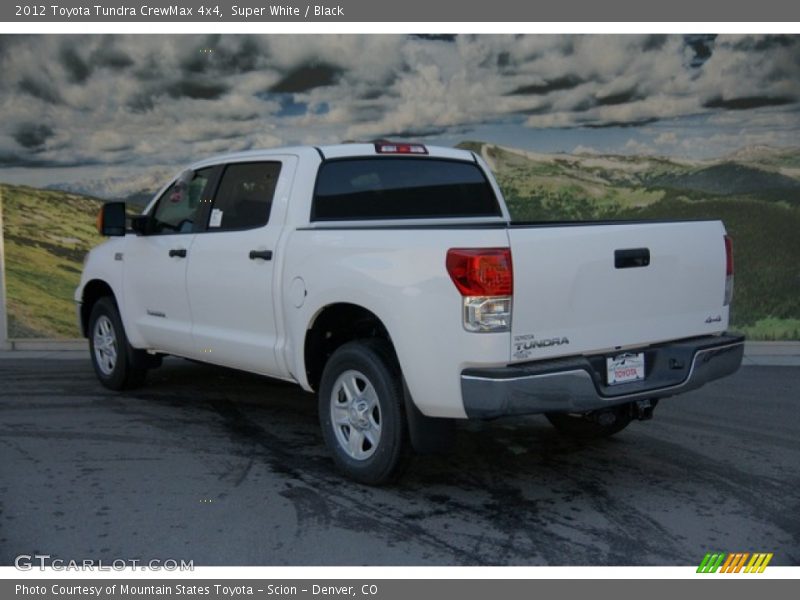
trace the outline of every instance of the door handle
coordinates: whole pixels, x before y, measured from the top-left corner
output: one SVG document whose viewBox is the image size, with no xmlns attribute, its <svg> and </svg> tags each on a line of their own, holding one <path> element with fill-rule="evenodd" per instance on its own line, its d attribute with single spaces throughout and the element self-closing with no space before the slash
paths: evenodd
<svg viewBox="0 0 800 600">
<path fill-rule="evenodd" d="M 271 250 L 251 250 L 249 253 L 249 258 L 252 260 L 258 259 L 262 259 L 268 261 L 272 259 L 273 254 Z"/>
<path fill-rule="evenodd" d="M 650 252 L 648 248 L 635 248 L 633 249 L 621 249 L 615 250 L 614 256 L 615 260 L 615 268 L 620 269 L 646 267 L 650 265 Z"/>
<path fill-rule="evenodd" d="M 178 249 L 170 249 L 169 252 L 169 257 L 176 257 L 185 258 L 187 254 L 187 252 L 185 248 L 180 248 Z"/>
</svg>

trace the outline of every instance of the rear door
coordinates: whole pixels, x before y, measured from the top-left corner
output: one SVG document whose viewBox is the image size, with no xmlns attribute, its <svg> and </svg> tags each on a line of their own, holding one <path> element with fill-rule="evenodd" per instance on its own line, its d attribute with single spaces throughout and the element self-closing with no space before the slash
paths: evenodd
<svg viewBox="0 0 800 600">
<path fill-rule="evenodd" d="M 278 377 L 286 376 L 285 368 L 276 351 L 277 332 L 274 291 L 276 268 L 281 258 L 276 252 L 285 216 L 289 192 L 296 165 L 296 158 L 291 156 L 275 156 L 263 161 L 230 163 L 224 166 L 213 199 L 205 231 L 198 234 L 193 244 L 187 277 L 187 287 L 193 320 L 192 331 L 195 353 L 205 361 Z"/>
<path fill-rule="evenodd" d="M 509 231 L 514 273 L 514 289 L 512 323 L 512 360 L 518 361 L 596 352 L 714 333 L 725 330 L 728 320 L 728 307 L 724 305 L 726 266 L 724 229 L 720 221 L 512 226 Z"/>
</svg>

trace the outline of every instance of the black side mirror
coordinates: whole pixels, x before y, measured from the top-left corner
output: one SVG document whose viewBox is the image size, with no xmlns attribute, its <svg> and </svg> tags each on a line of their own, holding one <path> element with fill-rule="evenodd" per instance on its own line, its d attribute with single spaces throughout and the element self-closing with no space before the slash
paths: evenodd
<svg viewBox="0 0 800 600">
<path fill-rule="evenodd" d="M 138 215 L 131 218 L 131 229 L 138 235 L 146 235 L 150 233 L 151 225 L 151 218 L 147 215 Z"/>
<path fill-rule="evenodd" d="M 97 229 L 100 234 L 106 236 L 124 236 L 126 229 L 126 207 L 124 202 L 110 202 L 103 205 L 98 215 L 97 222 Z"/>
</svg>

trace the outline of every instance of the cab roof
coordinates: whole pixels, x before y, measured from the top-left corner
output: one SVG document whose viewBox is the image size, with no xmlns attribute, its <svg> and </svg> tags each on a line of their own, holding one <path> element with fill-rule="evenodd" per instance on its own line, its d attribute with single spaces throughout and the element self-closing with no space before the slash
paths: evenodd
<svg viewBox="0 0 800 600">
<path fill-rule="evenodd" d="M 313 156 L 323 159 L 333 159 L 353 157 L 392 156 L 405 156 L 439 158 L 470 161 L 475 161 L 474 155 L 469 151 L 453 148 L 404 142 L 391 142 L 382 140 L 377 142 L 361 143 L 348 143 L 331 145 L 309 146 L 291 146 L 266 149 L 259 149 L 213 156 L 192 164 L 189 168 L 196 169 L 220 163 L 232 162 L 253 161 L 278 156 L 292 155 L 300 157 L 307 156 Z M 390 152 L 378 152 L 379 144 L 388 145 L 423 146 L 426 152 L 421 153 L 417 152 L 404 153 Z"/>
</svg>

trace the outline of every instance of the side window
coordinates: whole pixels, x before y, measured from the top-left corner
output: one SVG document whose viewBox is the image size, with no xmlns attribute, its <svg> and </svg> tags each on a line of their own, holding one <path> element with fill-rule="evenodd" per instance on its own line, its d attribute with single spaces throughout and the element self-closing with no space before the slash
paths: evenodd
<svg viewBox="0 0 800 600">
<path fill-rule="evenodd" d="M 220 231 L 258 228 L 267 224 L 269 217 L 274 193 L 281 167 L 281 162 L 254 162 L 229 164 L 225 169 L 216 193 L 209 219 L 208 231 Z"/>
<path fill-rule="evenodd" d="M 206 168 L 195 172 L 188 171 L 180 176 L 164 193 L 159 199 L 153 212 L 153 223 L 151 233 L 156 234 L 183 233 L 190 233 L 194 231 L 197 218 L 201 212 L 203 191 L 214 168 Z"/>
</svg>

